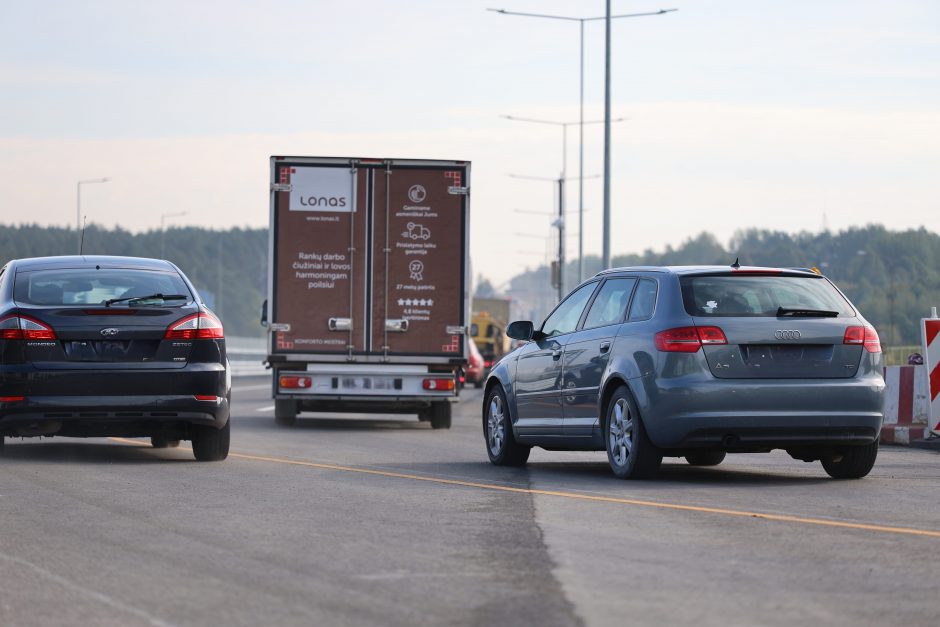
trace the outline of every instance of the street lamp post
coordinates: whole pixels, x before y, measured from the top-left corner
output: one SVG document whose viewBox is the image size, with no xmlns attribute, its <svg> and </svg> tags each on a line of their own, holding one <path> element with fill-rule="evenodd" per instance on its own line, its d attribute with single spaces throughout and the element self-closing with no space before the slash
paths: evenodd
<svg viewBox="0 0 940 627">
<path fill-rule="evenodd" d="M 77 191 L 76 209 L 77 211 L 76 227 L 77 233 L 78 253 L 81 254 L 82 227 L 81 204 L 81 186 L 85 184 L 93 184 L 109 182 L 109 178 L 106 177 L 102 178 L 78 180 L 76 185 Z"/>
<path fill-rule="evenodd" d="M 583 163 L 584 144 L 583 140 L 584 94 L 584 23 L 591 21 L 605 20 L 606 26 L 605 115 L 605 155 L 604 178 L 604 243 L 603 268 L 609 266 L 609 143 L 609 91 L 610 21 L 616 19 L 660 15 L 678 10 L 676 9 L 663 9 L 652 12 L 610 15 L 610 0 L 607 0 L 605 16 L 600 16 L 583 18 L 568 16 L 511 11 L 491 8 L 486 10 L 504 15 L 549 19 L 573 22 L 579 22 L 580 42 L 580 110 L 579 147 L 579 178 L 582 182 L 579 185 L 579 220 L 583 226 Z M 583 279 L 582 271 L 583 255 L 579 253 L 579 280 Z M 579 251 L 584 248 L 579 236 Z"/>
<path fill-rule="evenodd" d="M 161 215 L 161 259 L 165 258 L 165 233 L 166 231 L 165 222 L 167 218 L 175 217 L 179 217 L 187 215 L 188 211 L 183 211 L 181 212 L 167 213 Z"/>
<path fill-rule="evenodd" d="M 567 149 L 567 127 L 579 124 L 579 178 L 579 220 L 578 243 L 578 282 L 583 281 L 583 216 L 584 212 L 583 199 L 583 182 L 585 178 L 583 174 L 583 127 L 587 124 L 597 124 L 604 123 L 604 120 L 595 120 L 584 122 L 583 117 L 577 122 L 565 122 L 503 115 L 504 118 L 509 120 L 560 126 L 563 130 L 563 143 L 561 179 L 566 179 Z M 626 119 L 621 117 L 610 121 L 613 123 L 620 122 Z"/>
</svg>

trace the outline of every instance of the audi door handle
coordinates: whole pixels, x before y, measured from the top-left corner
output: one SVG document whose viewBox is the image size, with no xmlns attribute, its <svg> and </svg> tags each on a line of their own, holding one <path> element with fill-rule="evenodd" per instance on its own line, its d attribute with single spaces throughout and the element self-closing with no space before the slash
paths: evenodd
<svg viewBox="0 0 940 627">
<path fill-rule="evenodd" d="M 553 360 L 557 360 L 561 357 L 562 351 L 559 349 L 555 350 L 553 350 L 552 355 Z"/>
<path fill-rule="evenodd" d="M 604 353 L 608 352 L 611 346 L 611 342 L 609 341 L 605 341 L 600 344 L 600 353 Z"/>
</svg>

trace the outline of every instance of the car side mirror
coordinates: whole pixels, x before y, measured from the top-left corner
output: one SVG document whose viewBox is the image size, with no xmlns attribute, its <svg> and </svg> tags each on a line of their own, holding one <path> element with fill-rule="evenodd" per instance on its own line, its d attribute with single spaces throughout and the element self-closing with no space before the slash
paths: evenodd
<svg viewBox="0 0 940 627">
<path fill-rule="evenodd" d="M 266 327 L 268 326 L 267 313 L 267 307 L 268 301 L 264 300 L 262 304 L 261 309 L 260 322 L 261 326 Z"/>
<path fill-rule="evenodd" d="M 533 323 L 530 321 L 515 321 L 509 325 L 506 331 L 506 335 L 513 339 L 528 341 L 532 339 L 535 332 Z"/>
</svg>

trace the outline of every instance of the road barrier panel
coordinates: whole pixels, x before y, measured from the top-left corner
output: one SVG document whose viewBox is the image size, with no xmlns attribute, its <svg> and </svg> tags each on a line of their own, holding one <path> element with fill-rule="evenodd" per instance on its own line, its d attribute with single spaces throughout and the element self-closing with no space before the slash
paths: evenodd
<svg viewBox="0 0 940 627">
<path fill-rule="evenodd" d="M 929 428 L 935 434 L 940 435 L 940 321 L 937 317 L 937 310 L 933 307 L 931 318 L 921 320 L 921 330 L 925 375 L 928 385 L 928 410 Z"/>
<path fill-rule="evenodd" d="M 927 431 L 929 415 L 928 385 L 925 366 L 918 365 L 914 366 L 889 366 L 884 369 L 884 376 L 886 385 L 884 411 L 884 420 L 880 440 L 884 443 L 909 445 L 912 441 L 923 439 Z"/>
</svg>

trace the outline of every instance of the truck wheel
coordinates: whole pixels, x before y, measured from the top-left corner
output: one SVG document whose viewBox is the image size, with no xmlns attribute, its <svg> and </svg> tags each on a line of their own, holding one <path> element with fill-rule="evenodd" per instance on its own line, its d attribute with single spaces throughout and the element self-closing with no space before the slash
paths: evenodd
<svg viewBox="0 0 940 627">
<path fill-rule="evenodd" d="M 726 456 L 726 451 L 698 451 L 687 454 L 685 457 L 689 465 L 696 466 L 714 466 L 720 464 Z"/>
<path fill-rule="evenodd" d="M 177 448 L 180 444 L 180 440 L 176 439 L 169 439 L 164 436 L 152 436 L 151 439 L 151 444 L 153 448 Z"/>
<path fill-rule="evenodd" d="M 199 461 L 222 461 L 228 456 L 230 441 L 230 428 L 231 420 L 229 420 L 221 430 L 211 426 L 197 426 L 192 438 L 192 442 L 194 457 Z"/>
<path fill-rule="evenodd" d="M 878 440 L 863 446 L 847 447 L 839 452 L 838 456 L 826 457 L 821 460 L 824 470 L 834 479 L 857 479 L 866 476 L 874 465 L 878 451 Z"/>
<path fill-rule="evenodd" d="M 655 475 L 661 465 L 663 454 L 648 438 L 643 423 L 626 387 L 621 386 L 614 394 L 609 404 L 604 422 L 604 432 L 609 463 L 612 471 L 618 478 L 627 479 L 649 478 Z"/>
<path fill-rule="evenodd" d="M 275 423 L 281 426 L 293 426 L 296 422 L 298 412 L 297 401 L 288 399 L 275 399 Z"/>
<path fill-rule="evenodd" d="M 438 402 L 432 404 L 430 410 L 430 421 L 432 429 L 450 429 L 452 421 L 451 414 L 451 402 Z"/>
<path fill-rule="evenodd" d="M 483 406 L 483 429 L 488 457 L 492 464 L 499 466 L 522 466 L 526 463 L 532 447 L 519 444 L 514 438 L 509 410 L 504 393 L 501 386 L 497 384 L 492 387 Z"/>
</svg>

